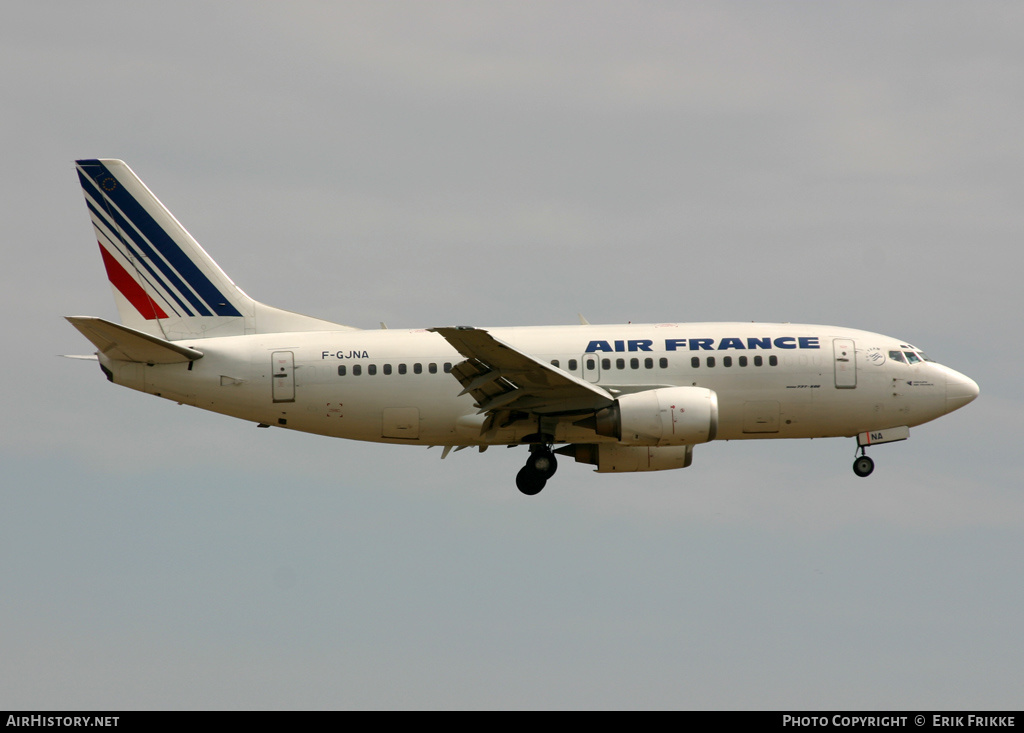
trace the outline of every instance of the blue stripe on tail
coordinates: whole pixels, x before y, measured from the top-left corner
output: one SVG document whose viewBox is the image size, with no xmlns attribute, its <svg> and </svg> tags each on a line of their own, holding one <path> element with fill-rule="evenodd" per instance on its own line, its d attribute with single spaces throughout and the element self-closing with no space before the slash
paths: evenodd
<svg viewBox="0 0 1024 733">
<path fill-rule="evenodd" d="M 109 230 L 125 232 L 145 259 L 149 258 L 165 279 L 189 301 L 198 315 L 237 316 L 242 315 L 167 233 L 117 180 L 100 160 L 76 160 L 81 169 L 79 175 L 84 189 L 88 192 L 91 187 L 114 203 L 121 213 L 107 207 L 100 213 L 103 219 L 113 218 L 115 227 L 107 220 Z M 86 180 L 81 171 L 91 177 L 90 186 L 86 186 Z M 155 278 L 160 276 L 151 271 Z"/>
</svg>

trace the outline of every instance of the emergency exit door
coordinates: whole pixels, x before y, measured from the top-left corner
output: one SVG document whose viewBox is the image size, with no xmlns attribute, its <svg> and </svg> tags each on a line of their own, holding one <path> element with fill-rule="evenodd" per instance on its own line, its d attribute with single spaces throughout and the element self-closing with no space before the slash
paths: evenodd
<svg viewBox="0 0 1024 733">
<path fill-rule="evenodd" d="M 294 354 L 290 351 L 279 351 L 272 354 L 272 394 L 274 403 L 287 402 L 295 402 Z"/>
</svg>

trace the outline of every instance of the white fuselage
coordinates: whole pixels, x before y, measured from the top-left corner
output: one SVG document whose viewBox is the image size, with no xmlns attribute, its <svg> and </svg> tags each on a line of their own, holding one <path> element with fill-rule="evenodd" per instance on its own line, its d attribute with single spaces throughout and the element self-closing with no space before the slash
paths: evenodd
<svg viewBox="0 0 1024 733">
<path fill-rule="evenodd" d="M 640 325 L 586 325 L 487 329 L 495 338 L 617 396 L 660 387 L 695 386 L 711 389 L 718 395 L 718 439 L 801 438 L 844 436 L 931 421 L 967 403 L 978 393 L 972 380 L 946 367 L 920 359 L 918 350 L 893 338 L 869 332 L 829 326 L 746 323 L 667 323 Z M 427 445 L 513 444 L 537 429 L 535 420 L 523 419 L 481 434 L 484 417 L 472 398 L 446 369 L 464 359 L 441 335 L 423 330 L 345 330 L 246 335 L 178 341 L 203 353 L 203 358 L 187 363 L 146 365 L 100 358 L 114 382 L 172 400 L 267 425 L 356 440 Z M 567 419 L 557 421 L 555 443 L 615 442 Z"/>
</svg>

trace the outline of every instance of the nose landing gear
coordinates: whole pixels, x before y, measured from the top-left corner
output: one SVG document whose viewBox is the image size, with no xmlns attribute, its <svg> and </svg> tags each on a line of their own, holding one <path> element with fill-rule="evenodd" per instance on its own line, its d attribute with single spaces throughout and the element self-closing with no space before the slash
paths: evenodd
<svg viewBox="0 0 1024 733">
<path fill-rule="evenodd" d="M 854 473 L 859 477 L 865 477 L 871 474 L 874 469 L 874 461 L 866 455 L 866 447 L 905 440 L 909 438 L 909 426 L 899 426 L 865 432 L 857 434 L 857 445 L 861 453 L 855 460 L 853 464 Z"/>
</svg>

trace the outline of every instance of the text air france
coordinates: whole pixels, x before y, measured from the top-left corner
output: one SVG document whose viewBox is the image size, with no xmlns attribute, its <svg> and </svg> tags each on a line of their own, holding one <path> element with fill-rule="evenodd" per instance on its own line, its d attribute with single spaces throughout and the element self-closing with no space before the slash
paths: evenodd
<svg viewBox="0 0 1024 733">
<path fill-rule="evenodd" d="M 710 338 L 694 338 L 686 339 L 676 338 L 664 339 L 664 351 L 693 351 L 710 350 L 717 351 L 732 350 L 781 349 L 820 349 L 819 337 L 804 337 L 782 336 L 777 338 L 765 337 L 730 337 L 718 339 Z M 630 340 L 591 340 L 586 349 L 586 353 L 607 352 L 649 352 L 654 350 L 654 339 L 632 339 Z"/>
</svg>

